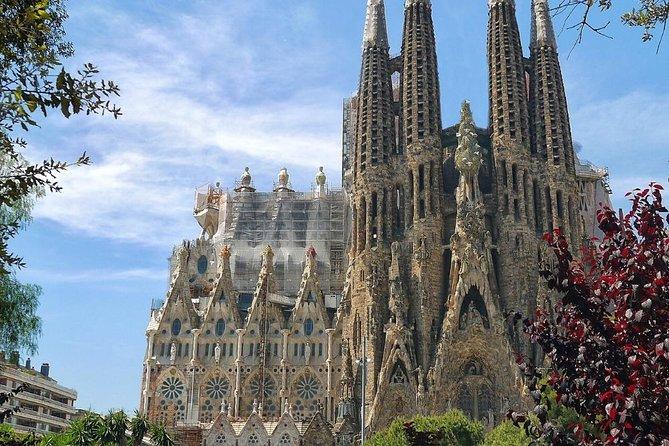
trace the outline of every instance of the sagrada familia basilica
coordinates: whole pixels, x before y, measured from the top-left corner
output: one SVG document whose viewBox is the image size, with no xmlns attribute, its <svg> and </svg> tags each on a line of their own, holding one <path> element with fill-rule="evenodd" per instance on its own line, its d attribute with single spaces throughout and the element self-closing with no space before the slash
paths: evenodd
<svg viewBox="0 0 669 446">
<path fill-rule="evenodd" d="M 171 260 L 171 279 L 166 299 L 153 305 L 149 322 L 141 392 L 141 412 L 174 428 L 181 445 L 351 445 L 360 439 L 361 432 L 372 433 L 398 417 L 443 412 L 456 407 L 490 427 L 503 419 L 508 409 L 524 406 L 526 398 L 514 355 L 540 359 L 541 355 L 505 317 L 509 311 L 530 314 L 548 298 L 537 271 L 543 252 L 541 234 L 559 227 L 575 248 L 592 235 L 597 204 L 608 203 L 607 172 L 579 161 L 575 153 L 557 47 L 547 0 L 532 0 L 530 57 L 523 56 L 514 0 L 488 0 L 489 125 L 477 128 L 467 102 L 462 105 L 460 123 L 443 129 L 431 0 L 406 0 L 401 56 L 390 56 L 383 0 L 368 0 L 359 88 L 355 97 L 345 101 L 342 189 L 331 188 L 321 167 L 310 192 L 293 191 L 287 169 L 281 169 L 273 191 L 257 191 L 248 167 L 230 190 L 213 184 L 197 190 L 194 215 L 202 230 L 198 238 L 175 247 Z"/>
</svg>

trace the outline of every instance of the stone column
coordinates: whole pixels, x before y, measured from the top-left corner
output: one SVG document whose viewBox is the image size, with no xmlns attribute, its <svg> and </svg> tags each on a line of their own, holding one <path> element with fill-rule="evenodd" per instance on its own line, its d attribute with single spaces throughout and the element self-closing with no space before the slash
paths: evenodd
<svg viewBox="0 0 669 446">
<path fill-rule="evenodd" d="M 372 247 L 372 229 L 373 225 L 371 209 L 372 209 L 372 199 L 371 194 L 365 198 L 367 206 L 365 210 L 366 214 L 366 219 L 365 221 L 366 227 L 364 228 L 365 232 L 364 237 L 366 238 L 366 242 L 365 247 L 368 249 Z"/>
<path fill-rule="evenodd" d="M 199 389 L 195 389 L 195 363 L 197 359 L 196 355 L 197 351 L 197 344 L 201 329 L 192 329 L 193 339 L 193 345 L 190 364 L 191 374 L 191 384 L 189 402 L 188 419 L 193 422 L 197 422 L 199 415 Z"/>
<path fill-rule="evenodd" d="M 147 339 L 148 344 L 147 349 L 147 356 L 145 360 L 145 366 L 146 368 L 144 382 L 144 387 L 142 390 L 142 406 L 143 414 L 148 415 L 149 411 L 148 403 L 150 382 L 151 372 L 151 367 L 153 363 L 153 345 L 155 338 L 156 331 L 152 331 L 147 334 Z"/>
<path fill-rule="evenodd" d="M 193 341 L 191 359 L 191 364 L 192 364 L 197 361 L 198 361 L 197 354 L 197 350 L 199 339 L 200 333 L 201 335 L 201 330 L 199 329 L 194 329 L 192 330 L 193 336 Z"/>
<path fill-rule="evenodd" d="M 332 405 L 332 401 L 334 397 L 333 392 L 333 370 L 332 366 L 333 356 L 332 352 L 333 342 L 333 337 L 335 330 L 331 328 L 325 330 L 328 337 L 327 342 L 327 357 L 326 361 L 327 373 L 327 394 L 325 408 L 326 418 L 330 421 L 334 421 L 334 415 L 331 411 Z"/>
<path fill-rule="evenodd" d="M 432 186 L 431 175 L 433 175 L 432 168 L 429 162 L 424 163 L 424 182 L 425 186 L 424 190 L 425 210 L 425 215 L 433 215 L 433 206 L 431 192 L 432 194 Z M 436 212 L 436 208 L 434 208 L 435 214 Z"/>
<path fill-rule="evenodd" d="M 414 169 L 413 182 L 413 210 L 412 208 L 413 215 L 413 219 L 414 225 L 419 219 L 419 205 L 421 193 L 419 189 L 419 171 Z"/>
<path fill-rule="evenodd" d="M 281 408 L 283 408 L 285 403 L 288 398 L 287 371 L 288 367 L 288 337 L 291 331 L 287 329 L 283 329 L 282 332 L 283 341 L 282 342 L 282 353 L 281 366 L 282 378 L 280 394 L 280 400 Z"/>
<path fill-rule="evenodd" d="M 235 360 L 236 370 L 235 384 L 234 401 L 234 414 L 236 418 L 239 417 L 240 409 L 240 398 L 241 378 L 242 356 L 243 335 L 245 334 L 246 329 L 237 329 L 236 332 L 238 337 L 237 342 L 237 355 Z"/>
</svg>

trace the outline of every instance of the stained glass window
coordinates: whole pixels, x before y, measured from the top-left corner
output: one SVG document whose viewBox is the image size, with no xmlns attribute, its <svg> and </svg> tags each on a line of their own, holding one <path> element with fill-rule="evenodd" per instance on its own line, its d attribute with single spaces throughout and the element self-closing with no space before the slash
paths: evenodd
<svg viewBox="0 0 669 446">
<path fill-rule="evenodd" d="M 205 392 L 210 398 L 219 400 L 228 395 L 229 391 L 229 384 L 226 378 L 222 376 L 212 378 L 206 383 L 205 388 Z"/>
<path fill-rule="evenodd" d="M 177 336 L 180 334 L 182 325 L 180 319 L 176 319 L 172 322 L 171 331 L 171 332 L 173 336 Z"/>
<path fill-rule="evenodd" d="M 205 255 L 201 255 L 198 260 L 197 265 L 197 269 L 199 274 L 205 274 L 208 268 L 208 260 L 206 256 Z"/>
<path fill-rule="evenodd" d="M 311 335 L 313 333 L 314 325 L 313 320 L 311 319 L 307 319 L 304 323 L 304 331 L 307 336 Z"/>
<path fill-rule="evenodd" d="M 184 392 L 185 386 L 179 378 L 175 377 L 167 377 L 161 386 L 161 392 L 166 399 L 174 400 L 178 398 Z"/>
<path fill-rule="evenodd" d="M 225 323 L 224 319 L 219 319 L 216 324 L 216 335 L 221 336 L 224 334 L 225 330 Z"/>
</svg>

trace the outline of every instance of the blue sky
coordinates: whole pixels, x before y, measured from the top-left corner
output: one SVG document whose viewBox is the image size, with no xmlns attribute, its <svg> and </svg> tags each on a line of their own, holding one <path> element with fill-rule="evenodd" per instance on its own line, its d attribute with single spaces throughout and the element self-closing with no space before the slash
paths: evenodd
<svg viewBox="0 0 669 446">
<path fill-rule="evenodd" d="M 214 180 L 230 187 L 246 165 L 250 167 L 257 187 L 269 189 L 280 167 L 287 165 L 297 189 L 308 189 L 319 164 L 324 166 L 332 184 L 337 185 L 339 176 L 342 100 L 356 89 L 364 14 L 363 0 L 133 1 L 69 1 L 68 35 L 78 51 L 71 66 L 90 61 L 100 66 L 103 76 L 121 84 L 123 117 L 117 121 L 107 117 L 46 119 L 41 130 L 28 134 L 30 159 L 51 155 L 70 160 L 86 149 L 95 164 L 71 171 L 62 177 L 63 193 L 42 198 L 36 207 L 34 224 L 12 244 L 30 266 L 19 274 L 23 280 L 38 283 L 44 288 L 40 313 L 45 323 L 39 353 L 32 363 L 51 362 L 53 377 L 79 391 L 78 406 L 103 411 L 114 407 L 134 411 L 139 400 L 140 375 L 145 345 L 144 331 L 152 298 L 163 298 L 167 284 L 167 258 L 174 243 L 197 236 L 199 230 L 191 216 L 194 188 Z M 582 157 L 610 169 L 615 205 L 624 206 L 624 192 L 653 180 L 666 182 L 669 163 L 669 63 L 667 42 L 658 56 L 653 45 L 641 44 L 638 31 L 625 29 L 614 19 L 610 29 L 612 40 L 590 35 L 567 57 L 576 35 L 568 29 L 560 33 L 559 42 L 575 140 L 583 145 Z M 469 99 L 478 125 L 487 123 L 486 0 L 434 0 L 434 11 L 442 87 L 444 126 L 456 122 L 462 99 Z M 392 52 L 398 54 L 402 27 L 402 0 L 386 0 Z M 516 0 L 524 47 L 529 38 L 529 0 Z"/>
</svg>

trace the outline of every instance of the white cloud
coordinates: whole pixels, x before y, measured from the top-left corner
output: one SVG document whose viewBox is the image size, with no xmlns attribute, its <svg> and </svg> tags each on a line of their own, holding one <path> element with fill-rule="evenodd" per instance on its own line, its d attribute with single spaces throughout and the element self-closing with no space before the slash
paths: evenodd
<svg viewBox="0 0 669 446">
<path fill-rule="evenodd" d="M 669 94 L 654 94 L 643 91 L 635 91 L 620 97 L 602 101 L 585 104 L 572 113 L 572 121 L 576 137 L 587 146 L 606 147 L 609 154 L 611 150 L 625 151 L 625 147 L 638 147 L 645 151 L 652 152 L 654 147 L 667 147 L 669 143 Z"/>
<path fill-rule="evenodd" d="M 100 66 L 105 78 L 113 79 L 121 86 L 123 117 L 115 122 L 112 118 L 74 119 L 65 123 L 50 120 L 45 128 L 45 141 L 34 145 L 43 153 L 57 141 L 74 151 L 81 145 L 92 154 L 94 166 L 75 169 L 62 176 L 63 193 L 50 195 L 38 203 L 34 217 L 53 220 L 66 227 L 90 235 L 145 244 L 165 246 L 198 233 L 191 215 L 194 187 L 220 178 L 229 187 L 245 165 L 251 166 L 257 183 L 267 185 L 282 165 L 305 171 L 293 178 L 308 178 L 319 164 L 326 166 L 334 178 L 338 177 L 340 145 L 341 93 L 323 85 L 320 61 L 327 53 L 327 44 L 314 40 L 297 45 L 276 40 L 283 22 L 280 16 L 266 26 L 255 23 L 254 9 L 235 2 L 222 13 L 211 8 L 200 8 L 192 15 L 176 15 L 167 8 L 156 9 L 146 22 L 117 11 L 83 4 L 72 14 L 77 26 L 103 25 L 85 42 L 75 41 L 82 61 L 92 60 Z M 318 24 L 311 7 L 276 8 L 309 34 Z"/>
<path fill-rule="evenodd" d="M 575 139 L 584 145 L 583 156 L 609 168 L 614 196 L 614 205 L 628 207 L 624 195 L 635 188 L 647 186 L 651 181 L 666 183 L 669 156 L 669 93 L 654 94 L 646 91 L 634 91 L 619 97 L 596 102 L 588 102 L 572 111 L 571 120 Z"/>
</svg>

